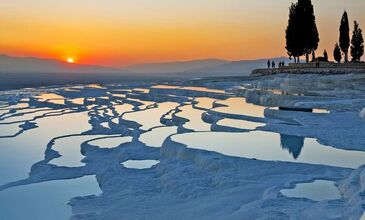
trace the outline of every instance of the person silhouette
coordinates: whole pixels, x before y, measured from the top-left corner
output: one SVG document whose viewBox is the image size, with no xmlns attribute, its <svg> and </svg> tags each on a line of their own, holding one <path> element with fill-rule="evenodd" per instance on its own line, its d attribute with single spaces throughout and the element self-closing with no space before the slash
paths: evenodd
<svg viewBox="0 0 365 220">
<path fill-rule="evenodd" d="M 275 61 L 272 61 L 272 67 L 274 70 L 276 66 Z"/>
<path fill-rule="evenodd" d="M 286 62 L 282 61 L 282 67 L 285 67 L 285 63 Z"/>
<path fill-rule="evenodd" d="M 270 69 L 270 67 L 271 61 L 269 59 L 267 63 L 268 69 Z"/>
</svg>

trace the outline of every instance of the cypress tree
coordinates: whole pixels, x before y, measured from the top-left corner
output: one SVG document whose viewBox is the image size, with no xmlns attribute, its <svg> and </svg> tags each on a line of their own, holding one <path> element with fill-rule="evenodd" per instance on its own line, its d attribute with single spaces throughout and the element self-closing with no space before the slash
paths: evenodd
<svg viewBox="0 0 365 220">
<path fill-rule="evenodd" d="M 336 43 L 335 46 L 333 54 L 335 61 L 338 61 L 336 62 L 340 63 L 342 58 L 341 49 L 338 43 Z"/>
<path fill-rule="evenodd" d="M 324 54 L 323 55 L 324 61 L 328 61 L 328 54 L 326 50 L 324 50 Z"/>
<path fill-rule="evenodd" d="M 316 50 L 317 50 L 320 39 L 319 40 L 319 35 L 316 23 L 316 17 L 315 19 L 314 9 L 311 0 L 299 0 L 298 3 L 297 7 L 297 11 L 300 21 L 300 25 L 296 28 L 299 28 L 301 33 L 299 40 L 301 45 L 303 46 L 303 49 L 306 56 L 306 61 L 308 64 L 309 60 L 309 54 Z"/>
<path fill-rule="evenodd" d="M 340 25 L 340 32 L 339 45 L 341 49 L 345 56 L 345 62 L 348 62 L 348 53 L 350 45 L 350 31 L 349 26 L 348 15 L 346 11 L 343 14 Z"/>
<path fill-rule="evenodd" d="M 286 46 L 287 52 L 290 57 L 293 57 L 295 62 L 299 62 L 299 57 L 303 55 L 304 55 L 304 53 L 303 46 L 299 43 L 301 43 L 300 39 L 302 34 L 300 30 L 300 20 L 298 10 L 298 3 L 292 3 L 289 9 L 289 14 L 288 25 L 286 31 Z"/>
<path fill-rule="evenodd" d="M 354 22 L 354 27 L 353 34 L 351 42 L 351 51 L 352 61 L 360 61 L 360 60 L 364 53 L 364 41 L 361 28 L 360 29 L 359 25 L 357 21 Z"/>
</svg>

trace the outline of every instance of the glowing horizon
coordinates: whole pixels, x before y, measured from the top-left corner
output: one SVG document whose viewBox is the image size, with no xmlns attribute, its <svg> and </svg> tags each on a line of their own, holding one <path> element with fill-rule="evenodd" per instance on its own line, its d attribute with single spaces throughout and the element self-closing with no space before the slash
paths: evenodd
<svg viewBox="0 0 365 220">
<path fill-rule="evenodd" d="M 285 45 L 285 30 L 287 23 L 288 8 L 292 0 L 263 0 L 259 1 L 237 0 L 224 1 L 218 0 L 189 0 L 182 2 L 175 0 L 157 0 L 153 1 L 145 0 L 107 0 L 103 1 L 91 0 L 87 2 L 74 0 L 39 0 L 35 1 L 19 0 L 3 0 L 0 16 L 0 53 L 15 56 L 30 56 L 54 59 L 65 61 L 69 58 L 77 59 L 77 63 L 84 63 L 118 67 L 130 64 L 152 62 L 162 62 L 214 58 L 233 60 L 266 58 L 273 57 L 286 56 Z M 334 45 L 338 39 L 338 32 L 339 24 L 343 11 L 347 10 L 349 14 L 351 25 L 354 20 L 358 20 L 361 27 L 365 30 L 365 2 L 356 0 L 327 0 L 319 1 L 313 0 L 321 40 L 318 55 L 326 48 L 331 58 Z"/>
</svg>

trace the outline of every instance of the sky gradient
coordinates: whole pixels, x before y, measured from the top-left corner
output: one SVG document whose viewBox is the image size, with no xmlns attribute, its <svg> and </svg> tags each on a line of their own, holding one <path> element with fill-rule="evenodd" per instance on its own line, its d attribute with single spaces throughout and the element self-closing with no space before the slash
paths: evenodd
<svg viewBox="0 0 365 220">
<path fill-rule="evenodd" d="M 234 60 L 264 58 L 278 56 L 285 56 L 285 29 L 287 24 L 288 8 L 292 0 L 129 0 L 2 0 L 0 12 L 0 54 L 7 54 L 17 56 L 32 56 L 62 60 L 72 58 L 79 63 L 96 64 L 119 67 L 130 64 L 138 63 L 215 58 Z M 338 39 L 339 23 L 344 10 L 348 10 L 351 28 L 354 19 L 359 20 L 361 28 L 365 29 L 365 0 L 313 0 L 321 42 L 318 53 L 322 53 L 324 49 L 328 50 L 331 59 L 333 47 Z"/>
</svg>

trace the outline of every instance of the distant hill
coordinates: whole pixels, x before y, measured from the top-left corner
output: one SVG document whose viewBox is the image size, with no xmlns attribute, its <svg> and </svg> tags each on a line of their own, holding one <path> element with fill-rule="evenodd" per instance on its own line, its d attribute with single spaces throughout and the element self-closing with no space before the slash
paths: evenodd
<svg viewBox="0 0 365 220">
<path fill-rule="evenodd" d="M 237 75 L 249 75 L 252 71 L 252 70 L 260 68 L 266 68 L 268 59 L 259 59 L 257 60 L 250 60 L 232 61 L 224 63 L 218 66 L 199 69 L 198 69 L 191 71 L 187 71 L 187 73 L 192 74 L 207 74 L 211 76 L 215 76 L 230 75 L 234 76 Z M 284 61 L 286 65 L 290 62 L 292 62 L 292 61 L 285 57 L 281 57 L 277 58 L 269 59 L 272 61 L 274 60 L 277 67 L 279 62 Z"/>
<path fill-rule="evenodd" d="M 253 69 L 264 68 L 267 66 L 267 59 L 251 60 L 231 61 L 219 59 L 212 59 L 185 61 L 158 63 L 154 63 L 140 64 L 128 66 L 122 69 L 93 65 L 73 64 L 51 59 L 44 59 L 29 57 L 13 57 L 5 55 L 0 55 L 0 73 L 63 73 L 94 74 L 114 74 L 126 76 L 147 76 L 151 77 L 155 76 L 162 77 L 172 77 L 176 76 L 180 77 L 189 76 L 204 77 L 228 75 L 249 75 Z M 288 58 L 282 57 L 273 59 L 277 63 L 282 60 L 286 63 L 290 62 Z"/>
<path fill-rule="evenodd" d="M 5 55 L 0 55 L 0 73 L 94 73 L 118 73 L 122 70 L 107 67 L 97 66 L 92 65 L 72 64 L 60 61 L 48 59 L 44 59 L 29 57 L 13 57 Z"/>
<path fill-rule="evenodd" d="M 216 59 L 208 59 L 206 60 L 199 60 L 180 62 L 162 63 L 142 64 L 130 66 L 125 68 L 126 70 L 134 73 L 145 74 L 147 73 L 161 75 L 173 75 L 183 77 L 183 76 L 208 77 L 212 76 L 245 75 L 249 75 L 254 69 L 261 68 L 265 68 L 267 65 L 267 59 L 250 60 L 232 61 Z M 285 57 L 280 57 L 272 59 L 278 64 L 280 61 L 284 61 L 287 64 L 292 61 Z"/>
<path fill-rule="evenodd" d="M 218 59 L 207 59 L 203 60 L 181 61 L 174 62 L 154 63 L 140 64 L 128 66 L 124 68 L 125 70 L 136 73 L 153 73 L 160 74 L 179 73 L 191 71 L 197 69 L 199 69 L 217 67 L 228 62 L 229 61 Z"/>
<path fill-rule="evenodd" d="M 143 64 L 129 66 L 123 69 L 112 68 L 92 65 L 71 64 L 64 62 L 55 60 L 34 58 L 23 58 L 0 55 L 0 90 L 6 89 L 54 85 L 76 84 L 89 83 L 108 83 L 155 80 L 184 79 L 220 76 L 245 76 L 250 74 L 253 69 L 262 68 L 266 68 L 267 64 L 267 59 L 239 61 L 231 61 L 216 59 L 198 60 L 178 62 Z M 289 62 L 288 58 L 274 58 L 275 62 L 284 61 Z"/>
</svg>

